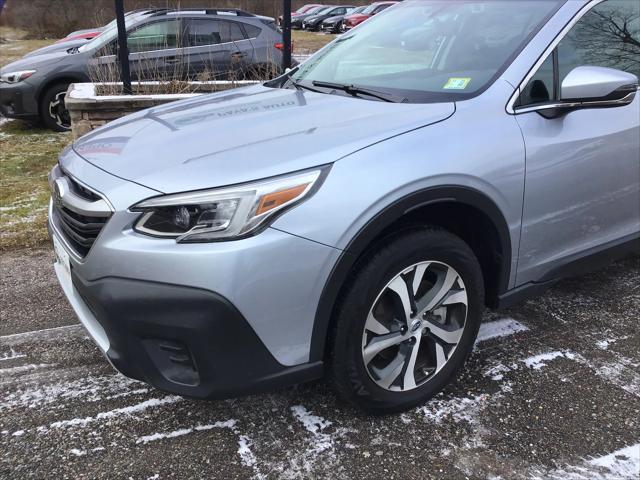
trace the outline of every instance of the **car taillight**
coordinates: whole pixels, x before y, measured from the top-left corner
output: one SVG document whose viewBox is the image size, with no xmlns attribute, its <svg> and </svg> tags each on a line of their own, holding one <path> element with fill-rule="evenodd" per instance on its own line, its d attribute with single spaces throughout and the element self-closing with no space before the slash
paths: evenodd
<svg viewBox="0 0 640 480">
<path fill-rule="evenodd" d="M 276 43 L 275 42 L 274 47 L 277 49 L 283 51 L 284 49 L 284 43 L 280 42 Z M 294 42 L 291 42 L 291 49 L 293 52 L 294 46 Z"/>
</svg>

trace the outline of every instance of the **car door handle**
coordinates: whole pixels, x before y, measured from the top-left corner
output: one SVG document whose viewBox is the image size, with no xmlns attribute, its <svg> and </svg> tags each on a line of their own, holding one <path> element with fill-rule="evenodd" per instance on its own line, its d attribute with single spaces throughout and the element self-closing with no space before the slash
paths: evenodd
<svg viewBox="0 0 640 480">
<path fill-rule="evenodd" d="M 166 64 L 175 64 L 180 62 L 180 59 L 176 57 L 167 57 L 164 59 Z"/>
<path fill-rule="evenodd" d="M 247 54 L 242 52 L 235 52 L 231 54 L 231 57 L 236 58 L 243 58 L 247 56 Z"/>
</svg>

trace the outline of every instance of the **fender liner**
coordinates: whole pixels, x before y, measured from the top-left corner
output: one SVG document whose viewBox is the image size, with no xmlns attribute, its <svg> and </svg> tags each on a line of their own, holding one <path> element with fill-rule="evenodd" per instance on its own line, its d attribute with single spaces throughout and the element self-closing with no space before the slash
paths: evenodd
<svg viewBox="0 0 640 480">
<path fill-rule="evenodd" d="M 89 82 L 90 80 L 88 76 L 75 73 L 70 73 L 62 71 L 53 75 L 49 78 L 42 82 L 37 86 L 35 96 L 39 106 L 41 98 L 45 91 L 53 85 L 57 83 L 65 82 L 74 83 L 78 83 Z"/>
<path fill-rule="evenodd" d="M 487 196 L 474 189 L 455 185 L 445 185 L 417 191 L 398 200 L 387 206 L 370 220 L 352 239 L 334 266 L 324 286 L 316 312 L 311 341 L 309 362 L 323 360 L 327 335 L 334 306 L 343 285 L 357 260 L 366 250 L 377 236 L 396 221 L 408 213 L 425 206 L 438 203 L 451 202 L 467 205 L 482 211 L 491 221 L 497 230 L 502 254 L 502 259 L 498 284 L 498 294 L 500 295 L 507 291 L 511 268 L 511 238 L 506 220 L 498 206 Z"/>
</svg>

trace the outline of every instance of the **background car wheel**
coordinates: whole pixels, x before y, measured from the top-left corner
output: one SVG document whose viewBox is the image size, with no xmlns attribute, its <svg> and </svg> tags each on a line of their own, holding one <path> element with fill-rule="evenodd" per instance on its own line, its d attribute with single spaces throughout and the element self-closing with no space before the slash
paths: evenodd
<svg viewBox="0 0 640 480">
<path fill-rule="evenodd" d="M 480 325 L 484 294 L 482 273 L 478 261 L 467 244 L 451 233 L 437 229 L 420 229 L 408 231 L 387 241 L 361 261 L 356 267 L 341 295 L 329 341 L 329 375 L 340 395 L 357 406 L 373 413 L 383 414 L 401 411 L 425 402 L 436 394 L 453 379 L 471 350 Z"/>
<path fill-rule="evenodd" d="M 61 132 L 70 130 L 71 124 L 69 113 L 65 106 L 65 97 L 69 84 L 67 83 L 58 83 L 47 89 L 42 97 L 40 105 L 40 113 L 43 124 L 48 128 L 52 130 Z"/>
</svg>

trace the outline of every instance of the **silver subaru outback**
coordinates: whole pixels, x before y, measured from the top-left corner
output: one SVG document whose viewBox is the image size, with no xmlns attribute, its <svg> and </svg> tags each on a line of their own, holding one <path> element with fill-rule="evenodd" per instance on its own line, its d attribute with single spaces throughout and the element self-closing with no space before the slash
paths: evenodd
<svg viewBox="0 0 640 480">
<path fill-rule="evenodd" d="M 428 0 L 402 2 L 333 41 L 293 71 L 269 83 L 181 101 L 130 115 L 84 136 L 62 153 L 50 176 L 52 191 L 49 225 L 57 257 L 55 268 L 61 286 L 83 324 L 116 370 L 162 389 L 191 397 L 218 398 L 249 393 L 327 376 L 343 398 L 372 413 L 399 411 L 426 401 L 454 379 L 472 349 L 484 307 L 500 308 L 537 293 L 560 278 L 640 249 L 640 99 L 637 95 L 640 66 L 640 3 L 626 0 L 563 1 Z"/>
</svg>

